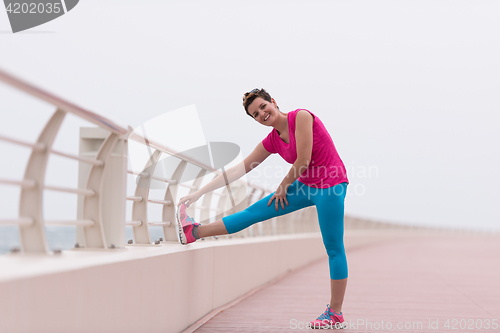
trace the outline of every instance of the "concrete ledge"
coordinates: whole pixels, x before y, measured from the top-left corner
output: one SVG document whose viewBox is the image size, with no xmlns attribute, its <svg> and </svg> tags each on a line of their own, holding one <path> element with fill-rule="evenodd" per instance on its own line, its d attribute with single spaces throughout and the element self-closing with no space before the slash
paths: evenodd
<svg viewBox="0 0 500 333">
<path fill-rule="evenodd" d="M 320 233 L 309 234 L 277 236 L 198 242 L 188 246 L 165 244 L 155 247 L 129 247 L 125 250 L 109 251 L 65 251 L 59 255 L 41 256 L 7 255 L 0 258 L 0 332 L 179 332 L 214 309 L 273 279 L 279 275 L 302 266 L 325 255 Z"/>
<path fill-rule="evenodd" d="M 82 250 L 66 251 L 59 255 L 7 255 L 0 258 L 0 332 L 180 332 L 211 311 L 231 301 L 278 276 L 326 256 L 320 233 L 313 233 L 198 242 L 188 246 L 166 243 L 156 246 L 128 246 L 125 250 L 103 251 Z M 393 232 L 389 230 L 371 231 L 346 231 L 345 242 L 347 251 L 378 242 L 384 242 L 410 233 L 401 231 Z"/>
</svg>

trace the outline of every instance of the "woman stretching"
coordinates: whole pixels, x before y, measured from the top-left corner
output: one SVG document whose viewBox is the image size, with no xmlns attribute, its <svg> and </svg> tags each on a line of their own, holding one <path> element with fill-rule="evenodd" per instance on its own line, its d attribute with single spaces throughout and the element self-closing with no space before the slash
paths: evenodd
<svg viewBox="0 0 500 333">
<path fill-rule="evenodd" d="M 184 197 L 179 200 L 178 224 L 181 243 L 187 244 L 204 237 L 235 233 L 248 227 L 255 223 L 263 221 L 314 205 L 317 209 L 319 223 L 324 245 L 328 254 L 331 283 L 331 300 L 324 313 L 311 323 L 311 328 L 344 328 L 344 319 L 341 311 L 347 282 L 348 270 L 343 241 L 344 223 L 344 203 L 348 181 L 345 167 L 337 152 L 333 142 L 323 123 L 308 110 L 300 109 L 287 113 L 280 112 L 275 100 L 263 89 L 256 89 L 244 94 L 243 105 L 247 114 L 263 125 L 273 127 L 270 133 L 241 164 L 227 170 L 226 175 L 229 182 L 236 180 L 257 166 L 273 153 L 277 153 L 293 166 L 278 187 L 276 191 L 244 210 L 225 217 L 213 223 L 201 225 L 186 215 L 186 207 L 195 202 L 204 194 L 226 185 L 223 175 L 218 176 L 202 188 Z"/>
</svg>

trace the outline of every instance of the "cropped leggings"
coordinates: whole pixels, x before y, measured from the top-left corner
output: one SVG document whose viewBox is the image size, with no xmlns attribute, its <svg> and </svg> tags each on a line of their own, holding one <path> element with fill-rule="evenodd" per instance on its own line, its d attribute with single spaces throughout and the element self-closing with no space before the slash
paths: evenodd
<svg viewBox="0 0 500 333">
<path fill-rule="evenodd" d="M 344 203 L 347 187 L 347 183 L 342 183 L 329 188 L 322 189 L 310 187 L 296 180 L 289 188 L 287 194 L 287 198 L 289 205 L 283 210 L 279 204 L 279 211 L 276 211 L 274 200 L 268 208 L 267 204 L 274 193 L 273 193 L 255 203 L 246 209 L 231 215 L 222 218 L 224 224 L 229 234 L 234 233 L 242 230 L 256 223 L 279 216 L 288 214 L 293 212 L 310 206 L 315 205 L 317 209 L 319 224 L 325 248 L 329 258 L 330 278 L 336 280 L 348 278 L 348 269 L 343 240 L 344 226 Z"/>
</svg>

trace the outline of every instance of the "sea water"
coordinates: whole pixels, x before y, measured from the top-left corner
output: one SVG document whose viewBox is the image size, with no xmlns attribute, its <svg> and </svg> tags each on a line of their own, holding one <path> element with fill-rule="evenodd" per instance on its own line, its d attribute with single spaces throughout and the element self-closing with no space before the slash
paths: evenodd
<svg viewBox="0 0 500 333">
<path fill-rule="evenodd" d="M 50 252 L 56 249 L 65 250 L 69 250 L 75 247 L 76 239 L 76 227 L 46 227 L 45 230 L 47 242 Z M 21 248 L 18 227 L 14 226 L 7 226 L 0 229 L 0 254 L 6 254 L 14 248 Z M 149 229 L 152 242 L 163 236 L 162 227 L 150 227 Z M 126 240 L 133 239 L 132 227 L 126 227 L 125 238 Z"/>
</svg>

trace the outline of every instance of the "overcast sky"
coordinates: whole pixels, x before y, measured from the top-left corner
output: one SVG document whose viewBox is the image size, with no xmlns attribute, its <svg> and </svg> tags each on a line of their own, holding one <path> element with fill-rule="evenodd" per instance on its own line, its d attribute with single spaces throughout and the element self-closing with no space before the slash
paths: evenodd
<svg viewBox="0 0 500 333">
<path fill-rule="evenodd" d="M 69 13 L 51 22 L 24 32 L 12 34 L 6 12 L 0 8 L 0 67 L 124 126 L 136 127 L 167 112 L 195 104 L 206 140 L 234 142 L 240 146 L 245 157 L 271 130 L 256 123 L 246 115 L 241 105 L 241 94 L 256 87 L 267 89 L 285 112 L 305 107 L 315 113 L 326 125 L 349 172 L 349 195 L 346 200 L 346 212 L 352 215 L 393 222 L 500 230 L 500 212 L 497 207 L 500 196 L 500 158 L 497 145 L 500 141 L 500 38 L 500 1 L 401 1 L 223 1 L 83 0 Z M 35 141 L 43 123 L 50 115 L 51 107 L 26 98 L 0 83 L 0 133 Z M 2 178 L 22 177 L 22 167 L 10 166 L 26 158 L 27 154 L 2 143 Z M 69 118 L 55 146 L 68 151 L 77 152 L 78 135 L 75 129 L 83 123 Z M 282 180 L 278 177 L 265 177 L 254 171 L 252 177 L 272 189 Z M 15 190 L 0 187 L 4 213 L 8 211 Z M 262 167 L 289 168 L 279 157 L 273 156 Z M 65 177 L 48 172 L 54 183 Z"/>
</svg>

